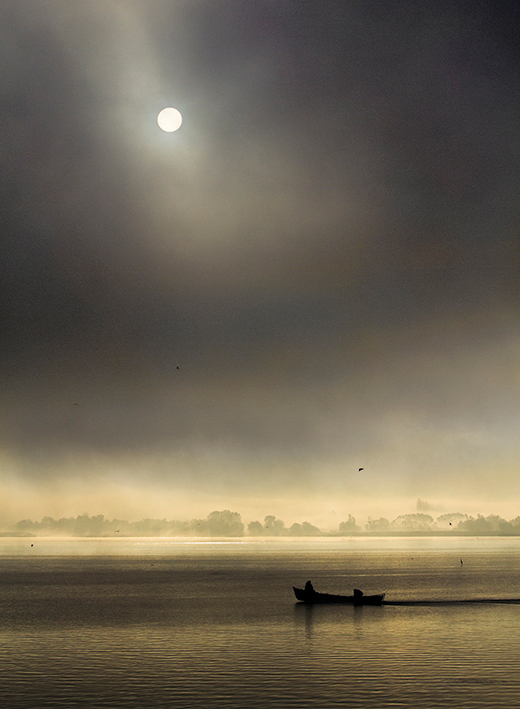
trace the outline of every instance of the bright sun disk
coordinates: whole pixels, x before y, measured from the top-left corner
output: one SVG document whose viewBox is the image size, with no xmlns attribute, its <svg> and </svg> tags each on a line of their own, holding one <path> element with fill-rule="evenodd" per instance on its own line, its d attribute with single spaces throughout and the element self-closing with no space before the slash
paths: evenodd
<svg viewBox="0 0 520 709">
<path fill-rule="evenodd" d="M 173 132 L 180 128 L 182 121 L 182 115 L 176 108 L 168 107 L 160 111 L 157 118 L 157 123 L 162 130 L 166 132 Z"/>
</svg>

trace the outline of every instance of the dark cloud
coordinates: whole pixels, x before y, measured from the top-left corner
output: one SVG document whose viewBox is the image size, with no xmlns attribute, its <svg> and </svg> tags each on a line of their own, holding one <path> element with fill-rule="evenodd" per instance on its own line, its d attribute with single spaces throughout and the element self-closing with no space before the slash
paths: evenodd
<svg viewBox="0 0 520 709">
<path fill-rule="evenodd" d="M 260 488 L 259 479 L 301 487 L 302 497 L 314 491 L 325 471 L 335 487 L 344 465 L 358 471 L 360 456 L 378 461 L 378 482 L 403 494 L 436 498 L 471 487 L 473 498 L 495 477 L 478 462 L 499 457 L 504 490 L 510 485 L 519 450 L 513 440 L 519 375 L 517 371 L 520 82 L 515 3 L 389 2 L 124 2 L 13 1 L 2 6 L 0 95 L 1 295 L 2 446 L 16 479 L 85 474 L 93 455 L 116 461 L 132 475 L 152 459 L 192 461 L 188 464 L 150 464 L 158 480 L 188 485 L 198 476 L 225 490 L 231 482 L 245 491 Z M 158 110 L 172 103 L 185 115 L 181 131 L 162 135 L 154 122 Z"/>
</svg>

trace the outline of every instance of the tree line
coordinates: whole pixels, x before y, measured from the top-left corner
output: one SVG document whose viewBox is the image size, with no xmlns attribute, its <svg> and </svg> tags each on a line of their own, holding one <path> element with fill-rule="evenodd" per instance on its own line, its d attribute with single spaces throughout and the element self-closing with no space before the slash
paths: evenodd
<svg viewBox="0 0 520 709">
<path fill-rule="evenodd" d="M 418 513 L 401 515 L 391 521 L 382 517 L 374 519 L 370 518 L 364 527 L 357 525 L 355 517 L 349 514 L 347 519 L 340 523 L 337 530 L 325 531 L 306 521 L 286 527 L 284 521 L 270 514 L 265 517 L 263 523 L 257 520 L 244 524 L 239 513 L 228 510 L 212 511 L 205 519 L 173 520 L 147 518 L 136 522 L 118 519 L 107 519 L 102 515 L 91 516 L 84 514 L 74 517 L 55 519 L 46 515 L 41 521 L 23 520 L 16 523 L 9 531 L 17 535 L 97 537 L 127 536 L 131 537 L 148 536 L 205 536 L 228 537 L 295 536 L 299 537 L 318 536 L 346 536 L 367 534 L 376 535 L 422 534 L 511 535 L 520 535 L 520 516 L 508 521 L 497 515 L 484 516 L 479 514 L 475 517 L 460 513 L 444 514 L 436 518 L 424 513 Z"/>
</svg>

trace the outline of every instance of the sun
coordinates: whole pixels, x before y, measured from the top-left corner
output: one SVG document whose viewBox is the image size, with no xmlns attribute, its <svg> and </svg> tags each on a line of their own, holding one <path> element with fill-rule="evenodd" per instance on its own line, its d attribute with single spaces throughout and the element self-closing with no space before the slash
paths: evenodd
<svg viewBox="0 0 520 709">
<path fill-rule="evenodd" d="M 157 123 L 162 130 L 166 132 L 173 132 L 179 129 L 182 123 L 182 115 L 176 108 L 168 107 L 160 111 L 157 118 Z"/>
</svg>

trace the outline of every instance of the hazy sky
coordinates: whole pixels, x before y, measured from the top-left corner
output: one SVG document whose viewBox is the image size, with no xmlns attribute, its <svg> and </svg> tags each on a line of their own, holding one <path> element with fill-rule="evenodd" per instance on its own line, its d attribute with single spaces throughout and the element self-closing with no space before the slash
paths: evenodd
<svg viewBox="0 0 520 709">
<path fill-rule="evenodd" d="M 339 522 L 349 514 L 377 516 L 413 512 L 418 496 L 441 512 L 520 514 L 520 100 L 519 3 L 488 0 L 3 0 L 0 10 L 1 331 L 0 336 L 0 523 L 44 515 L 96 514 L 186 518 L 226 507 L 241 512 L 245 521 L 274 513 L 287 521 Z M 160 131 L 155 116 L 166 105 L 182 112 L 183 125 L 175 134 Z"/>
</svg>

